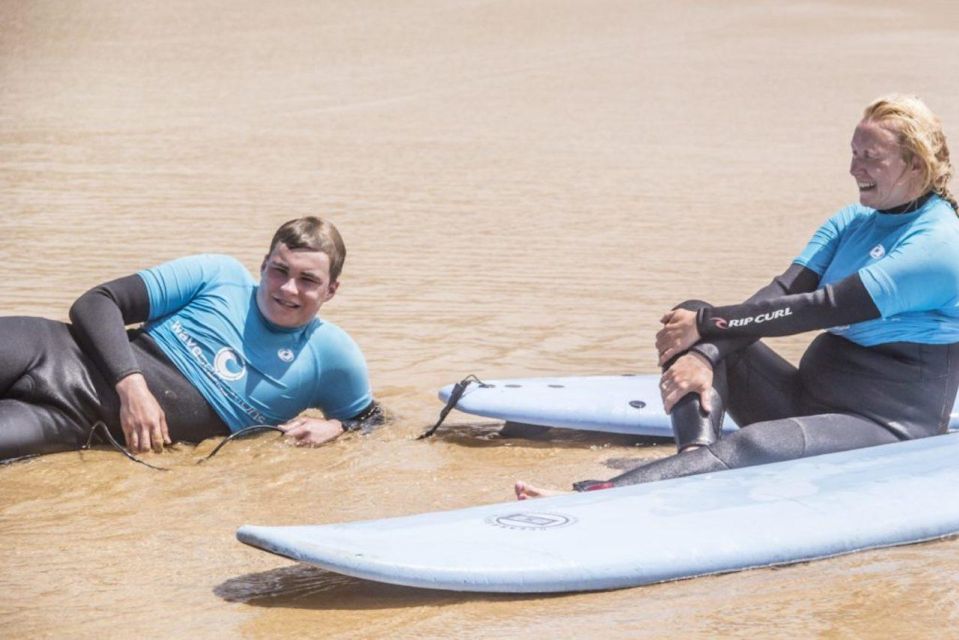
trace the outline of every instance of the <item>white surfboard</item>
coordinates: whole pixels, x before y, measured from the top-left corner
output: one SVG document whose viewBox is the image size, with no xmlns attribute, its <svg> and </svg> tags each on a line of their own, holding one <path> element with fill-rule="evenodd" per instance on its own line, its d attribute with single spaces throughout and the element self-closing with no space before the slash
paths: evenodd
<svg viewBox="0 0 959 640">
<path fill-rule="evenodd" d="M 388 519 L 312 526 L 242 526 L 237 532 L 238 540 L 270 552 L 350 576 L 394 584 L 457 591 L 532 593 L 612 589 L 704 575 L 818 559 L 861 550 L 932 540 L 959 533 L 959 500 L 943 499 L 943 491 L 959 484 L 959 433 L 773 464 L 605 490 Z"/>
<path fill-rule="evenodd" d="M 482 385 L 474 382 L 467 387 L 455 408 L 465 413 L 517 423 L 563 428 L 647 436 L 672 437 L 672 429 L 660 397 L 658 375 L 612 375 L 608 376 L 577 376 L 484 380 Z M 454 385 L 448 385 L 439 391 L 440 400 L 447 403 Z M 735 422 L 727 416 L 724 423 L 724 431 L 736 430 Z"/>
<path fill-rule="evenodd" d="M 640 375 L 551 377 L 484 380 L 484 386 L 474 382 L 467 387 L 455 408 L 469 414 L 523 424 L 645 436 L 672 437 L 671 425 L 663 407 L 658 387 L 659 374 Z M 950 430 L 959 429 L 959 398 L 951 413 Z M 454 385 L 448 385 L 439 391 L 440 400 L 447 403 Z M 733 419 L 727 415 L 723 427 L 726 432 L 738 429 Z"/>
</svg>

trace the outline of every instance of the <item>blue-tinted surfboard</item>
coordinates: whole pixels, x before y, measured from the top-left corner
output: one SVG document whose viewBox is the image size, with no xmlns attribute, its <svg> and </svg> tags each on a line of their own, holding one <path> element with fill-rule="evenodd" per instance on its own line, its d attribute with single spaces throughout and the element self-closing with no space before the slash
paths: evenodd
<svg viewBox="0 0 959 640">
<path fill-rule="evenodd" d="M 474 415 L 512 422 L 552 427 L 637 435 L 672 437 L 671 426 L 660 399 L 658 375 L 613 375 L 609 376 L 577 376 L 484 380 L 484 384 L 472 383 L 468 386 L 456 406 L 457 410 Z M 448 401 L 454 385 L 449 385 L 440 390 L 439 397 L 444 403 Z M 723 429 L 731 430 L 737 427 L 728 416 Z"/>
<path fill-rule="evenodd" d="M 607 490 L 379 520 L 310 526 L 242 526 L 237 532 L 238 540 L 270 552 L 350 576 L 394 584 L 435 589 L 486 592 L 563 592 L 623 588 L 676 579 L 812 560 L 861 550 L 933 540 L 959 533 L 959 500 L 943 500 L 943 489 L 959 485 L 959 433 L 809 458 Z"/>
<path fill-rule="evenodd" d="M 469 384 L 455 409 L 469 414 L 512 422 L 552 427 L 637 435 L 672 437 L 671 425 L 662 404 L 658 387 L 659 376 L 655 374 L 607 376 L 577 376 L 484 380 L 485 386 L 475 383 Z M 959 428 L 959 406 L 955 406 L 952 413 L 950 429 Z M 439 397 L 444 403 L 448 401 L 453 385 L 440 389 Z M 726 415 L 724 431 L 736 430 L 737 425 Z"/>
</svg>

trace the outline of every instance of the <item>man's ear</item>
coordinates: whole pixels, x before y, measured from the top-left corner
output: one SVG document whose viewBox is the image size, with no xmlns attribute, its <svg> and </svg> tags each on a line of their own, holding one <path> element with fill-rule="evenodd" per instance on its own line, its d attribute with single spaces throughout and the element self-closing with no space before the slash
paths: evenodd
<svg viewBox="0 0 959 640">
<path fill-rule="evenodd" d="M 270 256 L 268 253 L 267 255 L 265 255 L 261 264 L 260 269 L 261 274 L 266 270 L 268 261 Z"/>
<path fill-rule="evenodd" d="M 328 294 L 326 300 L 331 299 L 335 294 L 339 287 L 340 283 L 338 280 L 331 282 L 328 286 Z"/>
</svg>

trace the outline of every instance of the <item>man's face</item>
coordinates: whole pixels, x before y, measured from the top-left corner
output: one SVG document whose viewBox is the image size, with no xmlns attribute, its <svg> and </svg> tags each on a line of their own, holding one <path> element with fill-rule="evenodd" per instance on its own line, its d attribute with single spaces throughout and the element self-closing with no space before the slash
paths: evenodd
<svg viewBox="0 0 959 640">
<path fill-rule="evenodd" d="M 280 327 L 293 328 L 306 325 L 315 317 L 321 306 L 335 294 L 339 282 L 330 281 L 330 258 L 325 253 L 308 249 L 291 250 L 283 243 L 278 243 L 270 254 L 265 258 L 261 268 L 261 278 L 256 298 L 259 310 L 267 320 Z"/>
</svg>

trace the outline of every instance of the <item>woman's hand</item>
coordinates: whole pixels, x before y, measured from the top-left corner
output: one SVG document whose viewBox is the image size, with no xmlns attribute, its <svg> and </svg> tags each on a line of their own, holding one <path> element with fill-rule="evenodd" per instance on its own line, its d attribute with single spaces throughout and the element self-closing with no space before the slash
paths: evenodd
<svg viewBox="0 0 959 640">
<path fill-rule="evenodd" d="M 700 337 L 696 323 L 697 312 L 681 309 L 674 309 L 663 316 L 660 321 L 664 326 L 656 335 L 655 343 L 659 356 L 659 365 L 662 366 L 674 356 L 687 350 L 699 341 Z"/>
<path fill-rule="evenodd" d="M 120 399 L 120 420 L 127 447 L 134 452 L 143 452 L 151 449 L 156 452 L 162 452 L 164 444 L 172 444 L 165 418 L 165 414 L 155 397 L 150 391 L 142 374 L 136 373 L 122 378 L 115 386 Z"/>
<path fill-rule="evenodd" d="M 662 376 L 660 386 L 664 408 L 667 414 L 671 412 L 674 405 L 688 393 L 699 393 L 701 406 L 704 411 L 711 411 L 710 391 L 713 385 L 713 371 L 712 366 L 706 358 L 695 352 L 690 352 L 677 359 Z"/>
<path fill-rule="evenodd" d="M 292 438 L 296 446 L 318 446 L 334 439 L 343 433 L 342 423 L 338 420 L 331 420 L 303 417 L 298 417 L 290 421 L 278 426 L 286 435 Z"/>
</svg>

